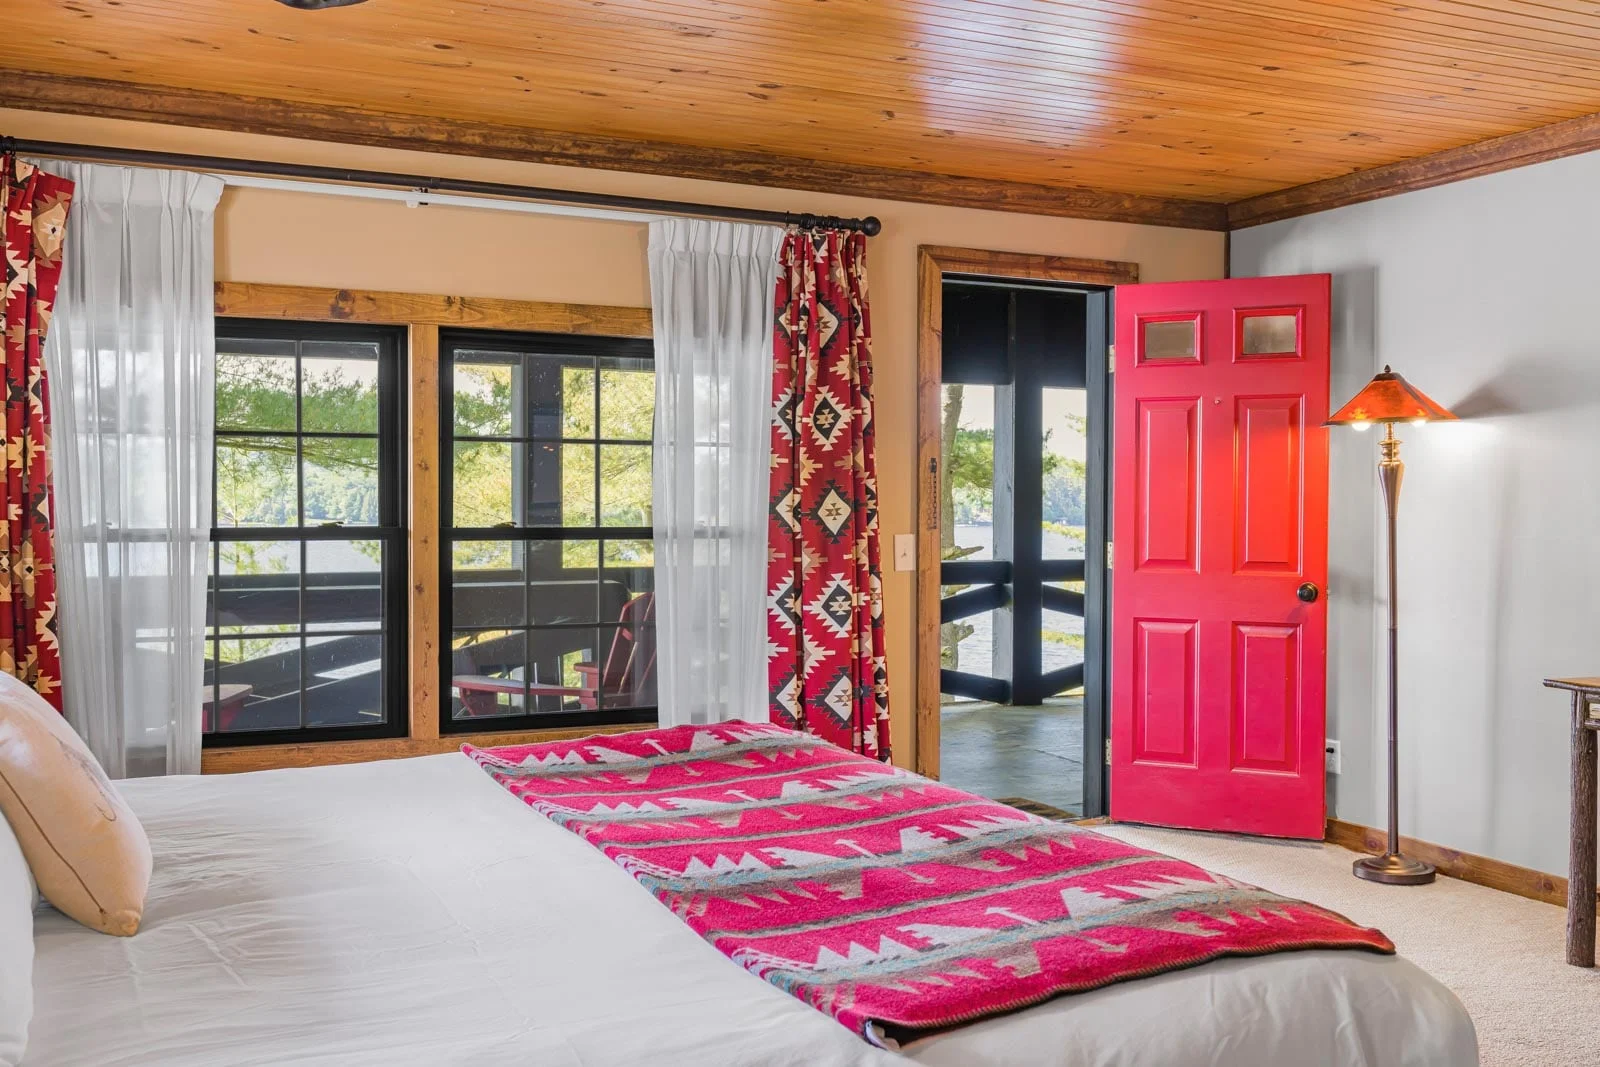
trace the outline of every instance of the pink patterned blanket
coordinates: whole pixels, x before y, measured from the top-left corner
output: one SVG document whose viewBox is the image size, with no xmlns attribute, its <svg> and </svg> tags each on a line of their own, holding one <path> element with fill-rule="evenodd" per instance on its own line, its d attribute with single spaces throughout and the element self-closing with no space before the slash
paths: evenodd
<svg viewBox="0 0 1600 1067">
<path fill-rule="evenodd" d="M 539 812 L 598 848 L 729 958 L 872 1040 L 903 1039 L 1078 992 L 1217 959 L 1310 948 L 1356 948 L 1392 954 L 1388 938 L 1319 907 L 1270 893 L 1078 827 L 1038 818 L 775 726 L 726 723 L 487 749 L 462 748 L 493 777 Z"/>
</svg>

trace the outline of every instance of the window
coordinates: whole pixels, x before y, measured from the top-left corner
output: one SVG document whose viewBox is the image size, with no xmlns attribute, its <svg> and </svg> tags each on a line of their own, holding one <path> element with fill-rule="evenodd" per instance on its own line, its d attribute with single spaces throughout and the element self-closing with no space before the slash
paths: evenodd
<svg viewBox="0 0 1600 1067">
<path fill-rule="evenodd" d="M 218 319 L 217 325 L 215 466 L 204 729 L 206 744 L 346 739 L 404 734 L 405 530 L 402 520 L 403 429 L 400 402 L 401 333 L 394 329 L 354 325 Z"/>
<path fill-rule="evenodd" d="M 440 728 L 450 731 L 654 721 L 656 704 L 652 508 L 654 377 L 651 344 L 643 340 L 446 331 L 441 334 L 441 456 L 442 619 L 450 644 L 444 667 L 448 705 Z"/>
</svg>

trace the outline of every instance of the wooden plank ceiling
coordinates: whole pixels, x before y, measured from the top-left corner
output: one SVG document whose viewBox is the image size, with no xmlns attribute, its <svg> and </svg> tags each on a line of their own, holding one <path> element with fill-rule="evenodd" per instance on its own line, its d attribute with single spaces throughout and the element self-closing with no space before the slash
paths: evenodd
<svg viewBox="0 0 1600 1067">
<path fill-rule="evenodd" d="M 7 0 L 0 46 L 0 104 L 125 114 L 247 129 L 265 102 L 294 104 L 300 120 L 321 108 L 431 121 L 466 142 L 475 127 L 600 140 L 655 157 L 698 159 L 680 172 L 700 174 L 724 152 L 759 181 L 761 158 L 815 161 L 834 178 L 859 168 L 1166 200 L 1230 203 L 1600 112 L 1600 5 L 1583 0 L 650 0 L 547 0 L 493 3 L 381 0 L 341 9 L 302 11 L 264 0 Z M 211 93 L 254 98 L 227 116 L 164 115 L 156 86 L 190 91 L 188 110 L 228 112 Z M 315 136 L 337 137 L 331 118 Z"/>
</svg>

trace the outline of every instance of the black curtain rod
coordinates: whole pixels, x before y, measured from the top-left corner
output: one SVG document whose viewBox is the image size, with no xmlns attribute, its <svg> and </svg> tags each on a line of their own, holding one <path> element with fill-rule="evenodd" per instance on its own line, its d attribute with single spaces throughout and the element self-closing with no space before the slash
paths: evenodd
<svg viewBox="0 0 1600 1067">
<path fill-rule="evenodd" d="M 835 229 L 860 232 L 870 237 L 881 232 L 881 221 L 877 217 L 854 218 L 783 212 L 449 178 L 376 171 L 354 170 L 277 162 L 159 152 L 68 143 L 24 140 L 0 137 L 0 147 L 6 152 L 84 161 L 97 161 L 192 170 L 394 187 L 422 192 L 444 192 L 665 214 L 773 224 L 804 229 Z"/>
</svg>

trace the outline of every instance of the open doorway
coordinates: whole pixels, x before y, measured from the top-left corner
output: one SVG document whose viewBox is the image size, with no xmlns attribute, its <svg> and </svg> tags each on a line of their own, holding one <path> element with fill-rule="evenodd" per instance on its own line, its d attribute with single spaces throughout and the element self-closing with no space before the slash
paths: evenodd
<svg viewBox="0 0 1600 1067">
<path fill-rule="evenodd" d="M 919 580 L 918 769 L 963 789 L 1054 815 L 1096 815 L 1105 812 L 1104 737 L 1105 504 L 1110 286 L 1133 278 L 1131 265 L 924 248 L 922 387 L 922 566 Z"/>
</svg>

